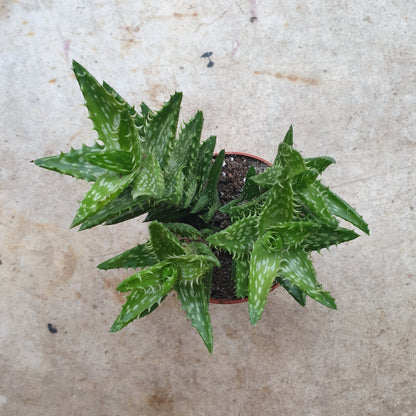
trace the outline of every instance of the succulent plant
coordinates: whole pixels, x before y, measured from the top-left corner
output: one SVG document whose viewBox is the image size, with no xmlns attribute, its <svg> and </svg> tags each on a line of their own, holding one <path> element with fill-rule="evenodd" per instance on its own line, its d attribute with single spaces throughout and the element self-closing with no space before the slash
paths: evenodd
<svg viewBox="0 0 416 416">
<path fill-rule="evenodd" d="M 145 221 L 149 221 L 149 240 L 98 265 L 99 269 L 132 268 L 136 271 L 116 287 L 120 292 L 129 293 L 118 317 L 111 328 L 112 332 L 119 331 L 135 319 L 143 317 L 154 311 L 171 291 L 175 291 L 187 316 L 202 338 L 209 351 L 214 347 L 209 309 L 211 283 L 214 267 L 221 267 L 214 250 L 224 250 L 233 257 L 232 277 L 235 282 L 237 297 L 248 298 L 250 320 L 253 325 L 260 319 L 273 283 L 278 283 L 304 307 L 307 296 L 330 308 L 336 309 L 334 298 L 318 284 L 309 253 L 357 238 L 358 234 L 339 225 L 338 216 L 368 234 L 368 226 L 359 214 L 348 204 L 320 182 L 320 174 L 335 161 L 329 157 L 303 158 L 293 146 L 293 132 L 291 126 L 279 148 L 274 163 L 262 173 L 256 174 L 254 168 L 249 168 L 241 195 L 222 207 L 220 203 L 217 188 L 225 155 L 224 151 L 213 157 L 216 139 L 213 135 L 201 143 L 203 116 L 200 111 L 177 131 L 182 94 L 177 92 L 156 113 L 142 102 L 139 113 L 105 82 L 101 85 L 86 69 L 74 61 L 73 70 L 85 99 L 86 106 L 98 136 L 94 144 L 54 156 L 41 158 L 33 161 L 38 166 L 91 182 L 91 188 L 81 202 L 72 224 L 83 230 L 102 224 L 115 224 L 147 213 Z M 211 220 L 219 211 L 228 216 L 230 225 L 221 230 L 213 226 Z"/>
<path fill-rule="evenodd" d="M 276 279 L 301 305 L 305 305 L 306 295 L 330 308 L 336 309 L 335 301 L 318 283 L 309 254 L 313 251 L 317 251 L 359 237 L 354 231 L 340 227 L 336 216 L 348 221 L 368 234 L 368 226 L 359 214 L 343 200 L 323 185 L 317 178 L 327 166 L 335 162 L 332 158 L 324 157 L 305 159 L 293 147 L 293 132 L 291 126 L 283 141 L 279 146 L 278 153 L 272 166 L 263 173 L 256 175 L 249 171 L 246 180 L 246 185 L 241 197 L 220 208 L 222 212 L 230 215 L 233 223 L 225 229 L 207 237 L 209 244 L 228 251 L 232 254 L 235 264 L 235 276 L 237 291 L 240 297 L 248 296 L 250 321 L 253 325 L 260 319 L 266 303 L 267 296 Z"/>
</svg>

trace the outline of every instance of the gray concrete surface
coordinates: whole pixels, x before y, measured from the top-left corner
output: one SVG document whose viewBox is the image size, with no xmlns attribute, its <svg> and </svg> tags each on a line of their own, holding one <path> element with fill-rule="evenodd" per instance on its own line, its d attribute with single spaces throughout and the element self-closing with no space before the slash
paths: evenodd
<svg viewBox="0 0 416 416">
<path fill-rule="evenodd" d="M 327 416 L 331 415 L 414 416 L 416 405 L 415 323 L 416 317 L 416 210 L 416 91 L 416 4 L 412 1 L 353 1 L 328 0 L 299 2 L 260 0 L 233 2 L 208 1 L 56 0 L 5 0 L 0 3 L 1 40 L 0 45 L 0 277 L 0 414 L 5 416 L 94 415 L 179 415 L 183 416 L 246 415 Z M 215 343 L 212 356 L 181 313 L 175 296 L 169 297 L 155 313 L 115 335 L 107 332 L 122 303 L 114 287 L 127 273 L 117 271 L 104 273 L 94 268 L 98 263 L 146 238 L 146 228 L 137 221 L 78 233 L 68 227 L 87 185 L 36 167 L 28 161 L 93 140 L 82 98 L 70 69 L 71 58 L 80 61 L 100 80 L 105 79 L 130 101 L 158 107 L 175 90 L 184 91 L 183 118 L 187 119 L 201 108 L 205 116 L 204 138 L 216 133 L 219 148 L 249 152 L 270 160 L 290 123 L 294 125 L 295 145 L 307 156 L 330 154 L 339 162 L 326 171 L 323 180 L 358 209 L 370 224 L 371 234 L 315 257 L 319 278 L 337 299 L 339 311 L 330 311 L 311 301 L 304 310 L 279 289 L 272 294 L 259 325 L 250 328 L 246 306 L 211 306 Z M 200 55 L 212 50 L 213 68 Z M 48 322 L 58 330 L 54 335 L 48 331 Z"/>
</svg>

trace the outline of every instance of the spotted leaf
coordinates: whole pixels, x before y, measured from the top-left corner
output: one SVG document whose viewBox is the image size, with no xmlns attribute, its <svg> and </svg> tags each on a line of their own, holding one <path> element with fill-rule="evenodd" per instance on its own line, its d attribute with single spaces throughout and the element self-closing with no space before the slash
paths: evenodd
<svg viewBox="0 0 416 416">
<path fill-rule="evenodd" d="M 170 99 L 156 114 L 151 115 L 145 125 L 143 134 L 148 150 L 154 155 L 156 160 L 160 163 L 160 167 L 164 169 L 173 149 L 175 140 L 180 108 L 182 97 L 182 93 L 176 92 Z"/>
<path fill-rule="evenodd" d="M 81 179 L 94 182 L 101 176 L 108 172 L 106 169 L 95 165 L 91 163 L 87 160 L 89 155 L 100 153 L 105 147 L 96 142 L 93 146 L 82 145 L 82 148 L 77 150 L 71 149 L 69 152 L 60 154 L 55 156 L 40 158 L 33 161 L 37 166 Z"/>
<path fill-rule="evenodd" d="M 362 231 L 369 235 L 369 231 L 368 224 L 364 220 L 362 216 L 358 214 L 356 210 L 352 207 L 345 201 L 327 187 L 323 185 L 317 180 L 314 185 L 319 191 L 323 197 L 326 203 L 331 214 L 340 217 L 354 225 Z"/>
<path fill-rule="evenodd" d="M 75 61 L 73 61 L 73 70 L 82 92 L 84 96 L 89 113 L 89 115 L 98 134 L 98 138 L 103 142 L 107 150 L 120 150 L 118 131 L 120 120 L 120 114 L 126 108 L 124 104 L 120 102 L 108 91 L 83 67 Z"/>
<path fill-rule="evenodd" d="M 238 258 L 252 250 L 254 242 L 256 241 L 258 234 L 258 217 L 246 217 L 232 224 L 225 229 L 212 235 L 207 237 L 207 241 L 213 246 L 227 251 L 233 255 L 233 257 Z"/>
<path fill-rule="evenodd" d="M 310 158 L 306 158 L 305 161 L 307 167 L 312 169 L 316 169 L 319 173 L 322 173 L 326 168 L 332 164 L 336 163 L 334 158 L 327 156 L 322 156 L 320 157 Z"/>
<path fill-rule="evenodd" d="M 327 199 L 325 193 L 325 191 L 318 186 L 316 181 L 306 186 L 301 186 L 296 188 L 296 195 L 300 200 L 311 212 L 316 219 L 321 222 L 328 225 L 332 226 L 336 226 L 338 223 L 337 219 L 332 215 L 327 204 Z"/>
<path fill-rule="evenodd" d="M 303 248 L 306 252 L 319 251 L 324 248 L 328 248 L 333 245 L 341 244 L 341 243 L 349 241 L 359 237 L 359 235 L 353 231 L 348 229 L 336 226 L 320 225 L 319 228 L 305 238 L 302 243 Z"/>
<path fill-rule="evenodd" d="M 119 195 L 132 181 L 136 173 L 132 173 L 121 177 L 112 173 L 106 174 L 101 177 L 95 182 L 82 201 L 81 201 L 80 206 L 71 226 L 74 227 L 85 221 L 87 219 L 98 212 Z"/>
<path fill-rule="evenodd" d="M 184 283 L 194 284 L 199 281 L 205 274 L 212 270 L 215 266 L 220 267 L 219 261 L 214 256 L 210 256 L 195 254 L 184 254 L 186 255 L 176 256 L 174 259 L 175 264 L 179 265 L 180 273 L 180 280 Z"/>
<path fill-rule="evenodd" d="M 251 324 L 255 324 L 261 317 L 266 303 L 267 297 L 272 285 L 280 270 L 283 256 L 282 243 L 278 236 L 269 231 L 264 234 L 255 242 L 251 256 L 250 261 L 249 288 L 249 313 Z"/>
<path fill-rule="evenodd" d="M 124 268 L 141 268 L 153 265 L 159 261 L 157 257 L 151 248 L 150 244 L 144 243 L 146 244 L 140 244 L 135 247 L 124 252 L 108 260 L 99 264 L 97 268 L 105 270 L 111 269 Z"/>
<path fill-rule="evenodd" d="M 131 276 L 119 285 L 118 289 L 121 291 L 131 291 L 126 300 L 118 317 L 112 326 L 110 332 L 118 332 L 132 321 L 149 311 L 155 308 L 171 290 L 176 281 L 178 274 L 177 270 L 174 266 L 164 263 L 159 263 Z"/>
<path fill-rule="evenodd" d="M 123 174 L 127 174 L 132 172 L 133 166 L 133 158 L 131 153 L 124 151 L 107 151 L 109 152 L 91 153 L 85 156 L 85 159 L 92 164 L 107 170 Z"/>
<path fill-rule="evenodd" d="M 191 285 L 179 279 L 175 285 L 175 289 L 177 293 L 183 309 L 191 323 L 196 329 L 203 340 L 209 352 L 212 352 L 213 344 L 213 338 L 211 322 L 209 311 L 209 301 L 212 273 L 213 272 L 207 272 L 200 280 Z"/>
<path fill-rule="evenodd" d="M 293 192 L 289 175 L 289 169 L 284 168 L 278 180 L 271 189 L 259 218 L 259 232 L 261 233 L 265 232 L 268 228 L 280 222 L 288 222 L 292 219 L 294 211 Z"/>
<path fill-rule="evenodd" d="M 138 201 L 133 199 L 131 195 L 131 186 L 127 186 L 125 190 L 98 212 L 90 217 L 82 223 L 80 230 L 88 229 L 100 224 L 105 223 L 106 225 L 115 224 L 141 215 L 149 211 L 155 204 L 152 198 L 149 198 Z"/>
<path fill-rule="evenodd" d="M 192 209 L 191 213 L 198 213 L 204 210 L 208 210 L 206 214 L 202 216 L 203 220 L 208 223 L 219 207 L 219 199 L 217 189 L 219 178 L 221 173 L 222 165 L 224 161 L 226 151 L 222 150 L 215 159 L 215 160 L 210 170 L 208 175 L 208 179 L 206 185 L 199 198 Z"/>
<path fill-rule="evenodd" d="M 152 154 L 148 154 L 142 160 L 141 168 L 140 169 L 132 184 L 132 195 L 133 199 L 144 196 L 148 197 L 159 198 L 163 195 L 165 189 L 165 185 L 163 177 L 163 173 L 159 163 Z"/>
<path fill-rule="evenodd" d="M 249 257 L 248 255 L 241 258 L 233 260 L 233 278 L 235 282 L 236 294 L 237 298 L 244 298 L 248 296 L 249 280 L 250 266 Z"/>
<path fill-rule="evenodd" d="M 281 275 L 309 296 L 329 308 L 336 309 L 336 305 L 334 300 L 328 292 L 323 291 L 317 281 L 315 271 L 310 260 L 302 247 L 295 248 L 291 247 L 285 251 L 284 258 L 281 265 Z"/>
<path fill-rule="evenodd" d="M 187 198 L 192 198 L 192 204 L 195 204 L 207 180 L 211 167 L 211 162 L 216 142 L 216 136 L 211 136 L 201 144 L 198 151 L 198 155 L 196 159 L 196 163 L 191 170 L 187 183 L 196 182 L 197 186 L 192 186 L 191 189 L 192 191 L 189 195 L 189 188 L 187 191 Z"/>
<path fill-rule="evenodd" d="M 299 221 L 295 222 L 283 222 L 269 228 L 269 230 L 275 232 L 281 239 L 283 247 L 287 247 L 296 246 L 303 242 L 308 236 L 312 235 L 321 228 L 320 225 L 315 223 L 311 221 Z"/>
<path fill-rule="evenodd" d="M 154 264 L 140 271 L 133 274 L 118 285 L 117 290 L 120 292 L 127 292 L 138 289 L 142 289 L 144 290 L 150 287 L 154 288 L 156 290 L 158 285 L 162 286 L 166 293 L 172 288 L 174 283 L 179 275 L 178 266 L 170 260 L 166 260 Z"/>
<path fill-rule="evenodd" d="M 306 169 L 306 165 L 304 160 L 300 153 L 291 146 L 284 142 L 279 145 L 278 153 L 274 162 L 274 166 L 275 164 L 283 168 L 287 168 L 289 173 L 290 177 L 292 177 L 300 173 Z"/>
<path fill-rule="evenodd" d="M 194 117 L 180 129 L 177 140 L 173 149 L 167 168 L 166 167 L 167 172 L 175 172 L 180 168 L 186 178 L 188 177 L 190 173 L 195 167 L 198 154 L 198 150 L 200 146 L 200 141 L 203 122 L 203 115 L 201 111 L 198 111 Z"/>
<path fill-rule="evenodd" d="M 186 253 L 180 242 L 174 234 L 166 227 L 162 224 L 156 221 L 149 224 L 150 240 L 151 247 L 153 251 L 160 260 L 166 259 L 170 257 L 174 257 L 182 255 Z"/>
</svg>

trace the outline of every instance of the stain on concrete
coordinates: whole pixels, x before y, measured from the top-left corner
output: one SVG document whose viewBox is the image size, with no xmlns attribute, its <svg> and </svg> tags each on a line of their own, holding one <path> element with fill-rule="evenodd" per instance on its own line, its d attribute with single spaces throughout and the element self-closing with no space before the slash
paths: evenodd
<svg viewBox="0 0 416 416">
<path fill-rule="evenodd" d="M 173 408 L 172 407 L 174 403 L 174 399 L 169 388 L 161 386 L 155 385 L 152 393 L 148 396 L 147 401 L 148 406 L 152 409 L 158 412 L 166 412 Z"/>
<path fill-rule="evenodd" d="M 110 290 L 114 297 L 117 301 L 120 304 L 124 304 L 126 300 L 126 298 L 125 294 L 123 294 L 117 291 L 116 288 L 118 284 L 114 279 L 103 278 L 103 282 L 106 289 Z"/>
<path fill-rule="evenodd" d="M 36 282 L 32 281 L 35 286 L 35 293 L 41 293 L 45 294 L 53 292 L 57 288 L 61 286 L 67 281 L 71 279 L 75 272 L 77 261 L 77 256 L 73 247 L 62 234 L 62 230 L 52 225 L 33 222 L 24 217 L 16 215 L 10 220 L 10 227 L 4 235 L 4 240 L 6 243 L 6 248 L 11 258 L 11 263 L 14 273 L 21 273 L 28 276 L 36 276 Z M 31 260 L 29 265 L 27 261 L 28 255 Z M 25 252 L 25 257 L 20 254 Z"/>
<path fill-rule="evenodd" d="M 10 17 L 10 4 L 15 2 L 13 0 L 9 0 L 9 1 L 6 0 L 1 3 L 3 3 L 0 7 L 0 18 L 9 19 Z"/>
<path fill-rule="evenodd" d="M 122 34 L 121 41 L 121 45 L 122 49 L 126 51 L 127 50 L 136 45 L 141 44 L 141 40 L 139 39 L 137 35 L 140 31 L 140 27 L 141 26 L 138 25 L 134 26 L 128 26 L 120 27 L 120 30 Z"/>
<path fill-rule="evenodd" d="M 263 70 L 261 71 L 254 71 L 255 76 L 256 75 L 261 75 L 272 76 L 278 79 L 288 80 L 289 81 L 294 82 L 298 82 L 306 84 L 313 86 L 319 85 L 320 83 L 319 79 L 315 78 L 307 77 L 289 73 L 290 74 L 284 74 L 280 72 L 276 72 L 274 73 L 267 71 Z"/>
<path fill-rule="evenodd" d="M 176 13 L 176 12 L 172 15 L 176 18 L 180 18 L 179 19 L 186 17 L 197 17 L 198 15 L 198 13 L 197 12 L 186 14 L 180 13 Z"/>
</svg>

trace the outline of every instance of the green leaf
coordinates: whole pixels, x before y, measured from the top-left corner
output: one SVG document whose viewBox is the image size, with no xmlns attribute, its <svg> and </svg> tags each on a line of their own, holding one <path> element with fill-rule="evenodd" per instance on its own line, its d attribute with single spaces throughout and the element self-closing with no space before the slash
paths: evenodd
<svg viewBox="0 0 416 416">
<path fill-rule="evenodd" d="M 323 157 L 307 158 L 306 157 L 305 161 L 307 168 L 315 169 L 320 173 L 322 173 L 326 168 L 332 164 L 336 163 L 335 159 L 332 158 L 328 156 L 321 156 Z"/>
<path fill-rule="evenodd" d="M 259 185 L 250 179 L 256 176 L 256 171 L 254 167 L 255 166 L 250 166 L 250 167 L 247 172 L 245 181 L 241 196 L 239 199 L 241 201 L 248 201 L 261 195 L 264 191 Z"/>
<path fill-rule="evenodd" d="M 293 188 L 295 191 L 299 189 L 302 189 L 313 184 L 316 180 L 319 174 L 319 171 L 315 169 L 307 169 L 298 174 L 293 177 Z"/>
<path fill-rule="evenodd" d="M 186 253 L 176 236 L 175 236 L 169 231 L 167 227 L 160 223 L 155 221 L 149 224 L 150 242 L 152 249 L 156 255 L 161 261 L 168 258 L 182 255 Z"/>
<path fill-rule="evenodd" d="M 361 215 L 358 214 L 356 210 L 352 207 L 345 201 L 327 187 L 323 186 L 318 180 L 315 184 L 315 187 L 320 191 L 324 198 L 329 210 L 331 214 L 335 215 L 349 222 L 367 234 L 369 234 L 369 230 L 368 225 L 364 220 Z"/>
<path fill-rule="evenodd" d="M 282 172 L 282 166 L 279 164 L 275 164 L 270 167 L 264 171 L 264 172 L 250 178 L 250 182 L 253 182 L 259 186 L 264 187 L 270 187 L 274 184 L 275 184 Z"/>
<path fill-rule="evenodd" d="M 130 219 L 134 218 L 147 212 L 154 206 L 154 202 L 152 198 L 148 198 L 141 200 L 133 200 L 131 193 L 131 186 L 129 186 L 113 200 L 98 212 L 87 219 L 80 228 L 80 230 L 88 229 L 100 224 L 105 223 L 106 225 L 115 224 Z"/>
<path fill-rule="evenodd" d="M 144 221 L 147 222 L 156 220 L 163 223 L 168 222 L 176 222 L 180 221 L 185 218 L 189 215 L 189 210 L 186 210 L 181 207 L 174 205 L 169 201 L 164 201 L 157 203 L 155 207 L 150 210 Z"/>
<path fill-rule="evenodd" d="M 155 114 L 150 116 L 144 127 L 144 138 L 148 148 L 148 152 L 151 152 L 159 163 L 161 168 L 164 169 L 173 149 L 175 140 L 180 108 L 182 97 L 182 93 L 178 92 L 171 96 L 169 101 Z"/>
<path fill-rule="evenodd" d="M 89 162 L 97 166 L 107 170 L 123 174 L 127 174 L 132 172 L 133 166 L 133 159 L 132 154 L 124 151 L 104 151 L 106 152 L 93 153 L 85 155 L 85 159 Z"/>
<path fill-rule="evenodd" d="M 69 152 L 54 156 L 41 158 L 37 159 L 33 161 L 37 166 L 81 179 L 94 182 L 101 176 L 108 172 L 107 170 L 90 163 L 86 158 L 90 155 L 100 153 L 105 147 L 95 142 L 94 146 L 89 147 L 83 144 L 81 149 L 76 150 L 72 149 Z"/>
<path fill-rule="evenodd" d="M 149 287 L 153 287 L 156 291 L 158 285 L 162 286 L 166 295 L 172 288 L 174 283 L 179 275 L 179 271 L 177 265 L 170 260 L 166 260 L 154 264 L 147 268 L 133 274 L 118 285 L 117 290 L 120 292 L 127 292 L 138 289 L 146 289 Z"/>
<path fill-rule="evenodd" d="M 305 306 L 306 302 L 306 293 L 304 292 L 289 280 L 281 277 L 280 276 L 277 278 L 277 282 L 295 299 L 301 306 Z"/>
<path fill-rule="evenodd" d="M 316 181 L 315 182 L 307 186 L 296 187 L 296 195 L 300 200 L 312 213 L 317 219 L 325 224 L 332 226 L 336 226 L 338 222 L 335 217 L 331 213 L 327 204 L 327 199 L 324 191 L 319 188 Z"/>
<path fill-rule="evenodd" d="M 135 173 L 134 173 L 120 177 L 111 173 L 104 175 L 95 182 L 82 201 L 71 226 L 71 228 L 76 226 L 85 221 L 89 217 L 95 214 L 103 208 L 110 202 L 116 198 L 129 184 L 134 179 Z"/>
<path fill-rule="evenodd" d="M 176 222 L 172 222 L 174 223 L 164 223 L 165 227 L 167 227 L 170 231 L 179 236 L 184 237 L 195 239 L 200 239 L 203 235 L 201 232 L 194 227 L 188 224 L 184 223 Z"/>
<path fill-rule="evenodd" d="M 353 231 L 345 228 L 329 226 L 327 225 L 321 225 L 320 227 L 308 236 L 305 239 L 302 243 L 303 248 L 306 252 L 319 251 L 324 248 L 328 248 L 333 245 L 337 245 L 354 239 L 360 236 Z"/>
<path fill-rule="evenodd" d="M 303 248 L 294 248 L 292 247 L 285 251 L 284 260 L 281 264 L 281 275 L 295 285 L 309 296 L 315 300 L 329 308 L 336 309 L 336 305 L 334 300 L 329 293 L 322 290 L 320 285 L 317 283 L 315 271 L 311 262 Z"/>
<path fill-rule="evenodd" d="M 310 221 L 298 221 L 296 222 L 284 222 L 277 225 L 269 228 L 273 235 L 277 236 L 281 239 L 283 247 L 297 246 L 304 241 L 307 237 L 315 232 L 321 228 L 320 225 Z"/>
<path fill-rule="evenodd" d="M 253 216 L 259 216 L 264 208 L 265 202 L 270 193 L 270 190 L 247 202 L 240 203 L 240 201 L 236 200 L 232 201 L 220 208 L 220 212 L 228 214 L 233 222 L 246 217 Z"/>
<path fill-rule="evenodd" d="M 280 222 L 288 222 L 292 219 L 294 211 L 293 192 L 289 176 L 289 172 L 287 168 L 284 168 L 279 178 L 279 179 L 271 189 L 266 201 L 264 208 L 260 215 L 259 222 L 259 232 L 261 233 L 265 232 L 268 228 Z"/>
<path fill-rule="evenodd" d="M 148 311 L 154 310 L 157 306 L 171 290 L 177 279 L 178 273 L 176 268 L 166 263 L 159 263 L 131 276 L 118 286 L 118 290 L 123 291 L 131 291 L 126 300 L 118 317 L 111 328 L 109 332 L 117 332 L 123 328 L 132 321 L 141 316 L 146 315 Z"/>
<path fill-rule="evenodd" d="M 249 315 L 252 326 L 261 318 L 266 302 L 268 294 L 277 275 L 281 267 L 282 258 L 281 241 L 271 232 L 266 232 L 255 242 L 250 261 L 249 290 Z"/>
<path fill-rule="evenodd" d="M 141 160 L 143 160 L 139 174 L 135 178 L 132 184 L 132 195 L 133 199 L 146 196 L 147 197 L 160 198 L 163 194 L 165 187 L 162 170 L 158 162 L 152 154 L 148 154 Z"/>
<path fill-rule="evenodd" d="M 200 281 L 191 285 L 180 280 L 178 280 L 175 286 L 175 290 L 176 290 L 183 309 L 186 313 L 188 319 L 190 319 L 192 326 L 194 326 L 203 340 L 209 352 L 211 353 L 213 348 L 213 338 L 211 322 L 209 312 L 209 300 L 212 276 L 212 272 L 208 272 Z"/>
<path fill-rule="evenodd" d="M 197 241 L 190 241 L 186 246 L 186 248 L 190 249 L 190 252 L 194 254 L 202 255 L 206 256 L 210 258 L 210 260 L 207 260 L 217 267 L 221 267 L 219 261 L 215 255 L 212 251 L 206 244 L 205 242 Z"/>
<path fill-rule="evenodd" d="M 247 255 L 239 259 L 233 259 L 233 277 L 235 282 L 236 296 L 240 298 L 244 298 L 248 296 L 249 285 L 250 263 Z"/>
<path fill-rule="evenodd" d="M 164 179 L 165 177 L 165 186 L 163 199 L 168 200 L 172 204 L 176 206 L 181 207 L 181 201 L 183 198 L 184 186 L 185 178 L 182 170 L 177 170 L 176 172 L 169 174 L 169 172 L 165 172 Z M 183 208 L 187 208 L 189 206 L 184 206 Z"/>
<path fill-rule="evenodd" d="M 212 270 L 215 266 L 220 267 L 219 261 L 216 257 L 211 254 L 208 256 L 204 255 L 192 254 L 184 254 L 186 255 L 177 256 L 172 260 L 180 267 L 180 280 L 185 283 L 194 284 L 199 281 L 205 274 Z"/>
<path fill-rule="evenodd" d="M 124 252 L 114 257 L 99 264 L 97 268 L 105 270 L 111 269 L 124 268 L 141 268 L 152 265 L 158 262 L 158 258 L 157 257 L 151 248 L 150 244 L 144 243 L 146 244 L 140 244 L 135 247 Z"/>
<path fill-rule="evenodd" d="M 98 82 L 87 70 L 74 60 L 73 63 L 73 70 L 85 99 L 89 114 L 99 138 L 104 144 L 107 150 L 120 150 L 118 131 L 120 120 L 120 114 L 126 108 L 124 104 L 120 103 L 116 98 L 101 85 Z"/>
<path fill-rule="evenodd" d="M 103 82 L 103 86 L 120 104 L 124 105 L 128 112 L 129 117 L 133 119 L 136 126 L 142 126 L 144 123 L 144 118 L 137 113 L 134 107 L 128 104 L 120 95 L 117 91 L 104 81 Z M 122 149 L 124 149 L 123 145 L 121 145 Z M 122 143 L 121 139 L 120 141 L 120 145 Z"/>
<path fill-rule="evenodd" d="M 195 203 L 200 194 L 209 174 L 211 166 L 211 162 L 216 142 L 216 137 L 211 135 L 208 139 L 203 142 L 199 148 L 197 159 L 194 167 L 189 177 L 188 183 L 194 182 L 198 183 L 196 189 L 192 186 L 193 194 L 195 196 L 194 203 Z M 191 195 L 188 195 L 189 198 Z"/>
<path fill-rule="evenodd" d="M 203 220 L 207 223 L 211 220 L 213 216 L 219 207 L 219 199 L 217 189 L 218 183 L 222 168 L 225 156 L 225 152 L 226 151 L 222 150 L 215 159 L 215 160 L 209 172 L 208 177 L 207 183 L 198 200 L 192 209 L 191 213 L 198 213 L 206 209 L 208 210 L 207 215 L 203 216 Z"/>
<path fill-rule="evenodd" d="M 142 159 L 143 155 L 141 140 L 139 137 L 139 130 L 135 123 L 135 121 L 130 115 L 128 110 L 124 110 L 120 116 L 120 121 L 118 131 L 118 138 L 121 149 L 130 153 L 132 158 L 132 162 L 135 169 L 138 167 Z"/>
<path fill-rule="evenodd" d="M 306 165 L 304 160 L 300 153 L 291 146 L 284 142 L 279 145 L 279 149 L 274 163 L 282 167 L 282 168 L 287 167 L 290 177 L 293 177 L 306 169 Z"/>
<path fill-rule="evenodd" d="M 192 119 L 182 127 L 179 133 L 178 138 L 173 149 L 172 154 L 169 160 L 169 164 L 166 170 L 169 172 L 175 173 L 177 170 L 181 170 L 186 178 L 195 167 L 198 154 L 203 123 L 203 115 L 201 111 L 198 111 Z"/>
<path fill-rule="evenodd" d="M 131 322 L 139 317 L 143 313 L 150 309 L 154 308 L 155 303 L 159 305 L 164 296 L 163 288 L 159 285 L 157 291 L 151 287 L 145 290 L 141 289 L 134 290 L 127 297 L 126 303 L 124 304 L 118 317 L 113 324 L 109 332 L 116 332 L 121 330 Z"/>
<path fill-rule="evenodd" d="M 148 117 L 153 115 L 155 114 L 143 101 L 140 105 L 142 114 L 144 118 L 148 118 Z"/>
<path fill-rule="evenodd" d="M 283 142 L 288 145 L 292 146 L 293 144 L 293 128 L 291 124 L 284 138 Z"/>
<path fill-rule="evenodd" d="M 249 252 L 252 249 L 253 245 L 257 238 L 258 234 L 258 218 L 254 217 L 247 217 L 235 222 L 223 230 L 207 237 L 208 243 L 213 246 L 227 251 L 232 254 L 234 258 L 238 258 Z"/>
</svg>

